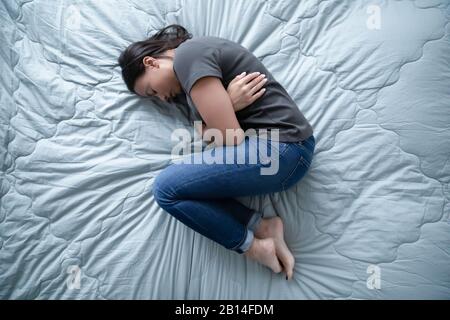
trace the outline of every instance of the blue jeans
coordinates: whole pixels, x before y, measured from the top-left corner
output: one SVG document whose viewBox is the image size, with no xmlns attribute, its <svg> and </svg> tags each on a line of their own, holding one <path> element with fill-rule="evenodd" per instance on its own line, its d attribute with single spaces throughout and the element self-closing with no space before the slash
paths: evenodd
<svg viewBox="0 0 450 320">
<path fill-rule="evenodd" d="M 299 181 L 306 173 L 311 164 L 315 147 L 315 139 L 313 135 L 301 142 L 278 142 L 272 143 L 272 140 L 246 136 L 242 144 L 230 146 L 221 146 L 188 155 L 188 163 L 173 163 L 160 172 L 155 179 L 153 187 L 153 194 L 159 206 L 177 219 L 197 232 L 229 249 L 242 254 L 250 248 L 254 237 L 254 233 L 262 217 L 261 213 L 248 207 L 237 201 L 234 197 L 251 196 L 287 190 Z M 278 160 L 278 169 L 270 174 L 262 174 L 262 170 L 275 167 Z M 250 153 L 254 157 L 252 162 L 249 157 Z M 222 164 L 216 159 L 223 159 Z"/>
</svg>

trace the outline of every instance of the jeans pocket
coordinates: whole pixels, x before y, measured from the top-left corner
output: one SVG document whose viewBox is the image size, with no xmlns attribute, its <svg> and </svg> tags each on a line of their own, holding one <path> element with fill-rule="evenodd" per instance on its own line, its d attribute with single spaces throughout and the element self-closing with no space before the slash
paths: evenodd
<svg viewBox="0 0 450 320">
<path fill-rule="evenodd" d="M 298 145 L 303 147 L 307 149 L 309 150 L 307 151 L 313 151 L 315 148 L 315 137 L 313 136 L 311 136 L 305 140 L 301 141 L 302 142 L 297 142 Z"/>
<path fill-rule="evenodd" d="M 259 142 L 258 149 L 257 147 L 258 152 L 257 157 L 258 155 L 260 165 L 265 166 L 270 166 L 273 161 L 280 161 L 280 157 L 285 153 L 290 146 L 290 144 L 272 140 L 268 140 L 260 139 Z"/>
<path fill-rule="evenodd" d="M 312 158 L 310 158 L 302 156 L 300 160 L 303 164 L 305 166 L 308 168 L 311 166 L 311 162 Z"/>
<path fill-rule="evenodd" d="M 300 143 L 296 143 L 295 146 L 297 150 L 303 157 L 308 159 L 310 163 L 314 153 L 314 147 L 311 148 L 303 143 L 299 142 Z"/>
<path fill-rule="evenodd" d="M 288 188 L 300 180 L 306 173 L 311 165 L 314 149 L 310 149 L 300 142 L 296 143 L 291 143 L 290 147 L 286 153 L 286 158 L 290 158 L 292 162 L 295 158 L 296 163 L 294 167 L 291 171 L 283 181 L 282 184 L 283 190 Z"/>
<path fill-rule="evenodd" d="M 289 188 L 295 184 L 304 177 L 309 167 L 307 160 L 302 156 L 298 159 L 298 160 L 295 167 L 294 168 L 290 173 L 284 180 L 282 183 L 282 189 L 285 190 Z"/>
</svg>

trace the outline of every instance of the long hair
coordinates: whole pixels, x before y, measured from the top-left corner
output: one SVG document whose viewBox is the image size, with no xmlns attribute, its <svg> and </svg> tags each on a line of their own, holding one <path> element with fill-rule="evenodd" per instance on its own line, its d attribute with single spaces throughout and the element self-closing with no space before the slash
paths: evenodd
<svg viewBox="0 0 450 320">
<path fill-rule="evenodd" d="M 136 79 L 145 72 L 145 67 L 143 63 L 143 58 L 146 56 L 151 56 L 155 58 L 170 58 L 161 54 L 167 50 L 173 49 L 179 46 L 180 44 L 188 39 L 192 38 L 192 35 L 182 26 L 177 24 L 173 24 L 160 29 L 157 33 L 145 40 L 132 43 L 123 51 L 118 59 L 119 64 L 122 70 L 122 77 L 127 87 L 131 92 L 136 93 L 134 90 Z"/>
</svg>

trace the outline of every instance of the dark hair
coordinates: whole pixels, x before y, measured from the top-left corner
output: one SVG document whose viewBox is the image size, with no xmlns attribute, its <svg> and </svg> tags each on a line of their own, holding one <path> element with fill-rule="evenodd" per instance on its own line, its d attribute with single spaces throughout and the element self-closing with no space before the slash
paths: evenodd
<svg viewBox="0 0 450 320">
<path fill-rule="evenodd" d="M 175 48 L 188 39 L 192 38 L 192 35 L 182 26 L 177 24 L 173 24 L 165 27 L 149 38 L 145 40 L 132 43 L 122 52 L 118 60 L 119 64 L 122 69 L 122 77 L 128 88 L 131 92 L 136 93 L 134 90 L 134 86 L 137 78 L 145 72 L 143 61 L 144 56 L 151 56 L 155 58 L 163 58 L 168 56 L 160 55 L 167 50 Z M 175 29 L 172 31 L 169 29 Z"/>
</svg>

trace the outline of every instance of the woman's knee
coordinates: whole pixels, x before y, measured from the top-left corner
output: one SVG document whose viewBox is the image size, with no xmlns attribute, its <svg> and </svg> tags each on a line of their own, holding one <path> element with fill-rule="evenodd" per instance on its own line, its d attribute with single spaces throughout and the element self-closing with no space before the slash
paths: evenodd
<svg viewBox="0 0 450 320">
<path fill-rule="evenodd" d="M 174 189 L 174 175 L 172 171 L 172 166 L 169 166 L 160 172 L 156 177 L 154 181 L 152 191 L 153 191 L 153 195 L 157 203 L 163 208 L 172 203 L 176 199 L 176 195 Z"/>
</svg>

